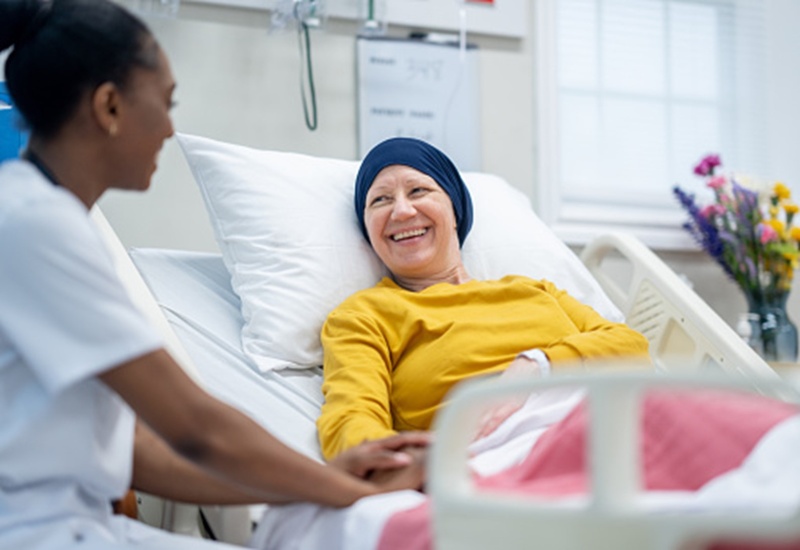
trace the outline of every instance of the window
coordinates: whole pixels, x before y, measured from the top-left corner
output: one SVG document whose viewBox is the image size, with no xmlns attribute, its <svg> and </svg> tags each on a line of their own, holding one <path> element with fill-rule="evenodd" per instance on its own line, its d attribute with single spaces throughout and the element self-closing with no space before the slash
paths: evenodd
<svg viewBox="0 0 800 550">
<path fill-rule="evenodd" d="M 721 153 L 726 169 L 744 168 L 754 174 L 767 173 L 765 105 L 765 38 L 762 2 L 754 0 L 536 0 L 538 111 L 538 212 L 565 241 L 581 245 L 600 230 L 618 229 L 637 233 L 651 246 L 662 248 L 684 248 L 692 245 L 680 228 L 684 217 L 671 193 L 674 184 L 699 191 L 700 180 L 692 176 L 692 167 L 705 153 Z"/>
</svg>

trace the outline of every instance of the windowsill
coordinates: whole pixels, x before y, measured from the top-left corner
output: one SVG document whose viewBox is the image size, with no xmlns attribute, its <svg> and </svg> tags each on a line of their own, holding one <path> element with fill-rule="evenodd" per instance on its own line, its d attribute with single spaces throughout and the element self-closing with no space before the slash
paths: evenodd
<svg viewBox="0 0 800 550">
<path fill-rule="evenodd" d="M 780 374 L 789 373 L 800 374 L 800 363 L 796 362 L 767 362 L 774 370 Z"/>
<path fill-rule="evenodd" d="M 783 379 L 795 386 L 800 388 L 800 363 L 794 362 L 768 362 L 769 366 Z"/>
<path fill-rule="evenodd" d="M 549 225 L 558 237 L 571 246 L 584 246 L 593 239 L 603 234 L 613 232 L 620 232 L 633 234 L 652 250 L 689 252 L 699 250 L 698 246 L 694 243 L 689 235 L 681 228 L 659 227 L 648 227 L 643 225 L 586 223 L 564 222 L 557 222 Z"/>
</svg>

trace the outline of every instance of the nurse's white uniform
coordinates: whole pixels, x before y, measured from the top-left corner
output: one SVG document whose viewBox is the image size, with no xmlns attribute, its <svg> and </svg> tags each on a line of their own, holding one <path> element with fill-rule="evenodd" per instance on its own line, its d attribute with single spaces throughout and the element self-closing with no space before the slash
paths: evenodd
<svg viewBox="0 0 800 550">
<path fill-rule="evenodd" d="M 31 163 L 13 160 L 0 166 L 0 549 L 16 550 L 114 548 L 222 548 L 218 544 L 166 533 L 111 513 L 110 501 L 121 497 L 128 489 L 131 480 L 134 416 L 126 404 L 95 377 L 98 373 L 162 347 L 161 339 L 134 307 L 114 273 L 111 260 L 82 203 L 69 192 L 53 185 Z"/>
</svg>

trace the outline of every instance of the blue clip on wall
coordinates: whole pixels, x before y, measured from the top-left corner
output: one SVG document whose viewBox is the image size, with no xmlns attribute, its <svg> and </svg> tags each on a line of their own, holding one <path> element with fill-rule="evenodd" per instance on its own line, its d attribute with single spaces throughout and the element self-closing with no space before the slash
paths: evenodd
<svg viewBox="0 0 800 550">
<path fill-rule="evenodd" d="M 17 110 L 13 106 L 11 99 L 4 82 L 0 82 L 0 161 L 18 157 L 20 152 L 25 145 L 27 140 L 26 134 L 19 129 Z"/>
</svg>

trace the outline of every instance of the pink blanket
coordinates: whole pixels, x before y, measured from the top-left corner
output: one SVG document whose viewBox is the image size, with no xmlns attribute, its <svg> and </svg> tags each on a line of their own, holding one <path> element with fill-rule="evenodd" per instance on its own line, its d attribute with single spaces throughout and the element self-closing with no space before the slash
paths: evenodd
<svg viewBox="0 0 800 550">
<path fill-rule="evenodd" d="M 679 394 L 654 392 L 644 398 L 642 408 L 641 457 L 644 487 L 648 490 L 697 490 L 712 479 L 739 466 L 766 432 L 778 423 L 797 413 L 796 407 L 756 396 L 712 391 Z M 498 474 L 476 479 L 477 486 L 487 490 L 529 494 L 554 499 L 586 492 L 588 484 L 586 462 L 586 408 L 581 404 L 540 438 L 522 462 Z M 383 529 L 378 546 L 379 550 L 427 550 L 432 548 L 429 501 L 393 516 Z M 737 544 L 716 545 L 713 550 L 789 549 L 800 549 L 800 541 L 794 545 Z"/>
</svg>

